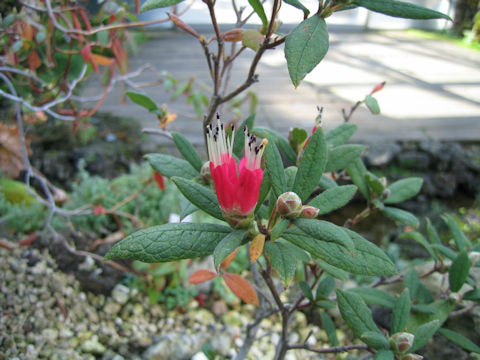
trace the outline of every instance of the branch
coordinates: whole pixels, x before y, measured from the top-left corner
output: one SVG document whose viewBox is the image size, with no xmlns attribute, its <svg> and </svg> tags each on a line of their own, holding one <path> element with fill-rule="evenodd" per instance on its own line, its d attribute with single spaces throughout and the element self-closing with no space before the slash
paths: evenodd
<svg viewBox="0 0 480 360">
<path fill-rule="evenodd" d="M 313 352 L 321 354 L 332 353 L 338 353 L 347 352 L 353 350 L 369 350 L 368 346 L 363 344 L 359 345 L 340 346 L 336 347 L 326 348 L 315 348 L 308 345 L 309 344 L 301 343 L 303 344 L 299 344 L 289 345 L 288 347 L 289 351 L 291 349 L 302 349 Z"/>
</svg>

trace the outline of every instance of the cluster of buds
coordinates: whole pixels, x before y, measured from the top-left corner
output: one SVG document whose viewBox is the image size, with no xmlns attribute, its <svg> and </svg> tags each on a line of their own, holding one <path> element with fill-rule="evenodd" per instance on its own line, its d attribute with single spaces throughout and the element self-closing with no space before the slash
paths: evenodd
<svg viewBox="0 0 480 360">
<path fill-rule="evenodd" d="M 312 219 L 317 217 L 320 210 L 314 207 L 306 205 L 307 206 L 302 205 L 302 202 L 300 198 L 296 193 L 292 192 L 287 192 L 280 195 L 277 200 L 276 207 L 279 214 L 283 217 L 290 219 L 294 219 L 298 217 Z"/>
<path fill-rule="evenodd" d="M 397 353 L 404 354 L 412 347 L 414 340 L 415 336 L 413 334 L 405 332 L 400 332 L 392 335 L 389 340 L 392 350 Z"/>
</svg>

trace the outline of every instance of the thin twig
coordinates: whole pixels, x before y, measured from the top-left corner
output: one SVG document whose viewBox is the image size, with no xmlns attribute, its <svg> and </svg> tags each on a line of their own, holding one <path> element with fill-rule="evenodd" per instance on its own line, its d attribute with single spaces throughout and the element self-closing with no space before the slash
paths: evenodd
<svg viewBox="0 0 480 360">
<path fill-rule="evenodd" d="M 368 350 L 368 346 L 363 344 L 359 345 L 354 345 L 342 346 L 327 348 L 315 348 L 308 345 L 309 344 L 301 343 L 303 344 L 299 344 L 289 345 L 288 347 L 289 351 L 291 349 L 302 349 L 321 354 L 332 353 L 338 353 L 347 352 L 353 350 Z"/>
</svg>

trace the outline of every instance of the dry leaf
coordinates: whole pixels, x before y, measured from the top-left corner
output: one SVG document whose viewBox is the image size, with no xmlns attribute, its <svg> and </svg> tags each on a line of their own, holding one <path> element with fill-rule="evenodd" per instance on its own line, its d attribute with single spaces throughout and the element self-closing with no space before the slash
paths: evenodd
<svg viewBox="0 0 480 360">
<path fill-rule="evenodd" d="M 234 259 L 238 251 L 238 248 L 237 248 L 223 260 L 221 264 L 221 268 L 224 269 L 228 268 Z"/>
<path fill-rule="evenodd" d="M 94 59 L 99 65 L 106 66 L 110 66 L 113 62 L 114 60 L 105 56 L 92 53 L 91 53 L 90 57 Z"/>
<path fill-rule="evenodd" d="M 217 276 L 217 273 L 204 269 L 200 269 L 195 272 L 190 276 L 189 281 L 189 282 L 193 284 L 197 284 L 211 280 Z"/>
<path fill-rule="evenodd" d="M 26 168 L 23 157 L 23 154 L 18 130 L 16 126 L 8 126 L 1 122 L 0 123 L 0 168 L 4 176 L 10 178 L 15 178 L 19 176 L 20 172 Z M 27 151 L 30 156 L 31 153 L 28 141 L 26 140 Z"/>
<path fill-rule="evenodd" d="M 238 275 L 229 273 L 224 273 L 223 278 L 226 284 L 232 291 L 235 295 L 245 302 L 253 305 L 258 306 L 259 302 L 257 294 L 253 288 L 245 279 Z"/>
<path fill-rule="evenodd" d="M 265 235 L 261 234 L 259 234 L 255 236 L 255 237 L 252 241 L 249 248 L 250 259 L 250 263 L 253 263 L 262 255 L 265 241 Z"/>
</svg>

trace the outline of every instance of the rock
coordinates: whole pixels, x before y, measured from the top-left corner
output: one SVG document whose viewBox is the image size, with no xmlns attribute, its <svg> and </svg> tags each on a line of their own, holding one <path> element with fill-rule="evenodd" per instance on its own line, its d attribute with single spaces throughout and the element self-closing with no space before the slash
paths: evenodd
<svg viewBox="0 0 480 360">
<path fill-rule="evenodd" d="M 111 295 L 112 295 L 113 300 L 119 304 L 123 305 L 127 302 L 129 298 L 129 294 L 130 290 L 126 286 L 119 284 L 117 284 L 114 288 Z"/>
<path fill-rule="evenodd" d="M 84 341 L 81 346 L 82 351 L 86 353 L 95 354 L 100 355 L 104 353 L 106 349 L 105 346 L 98 341 L 98 337 L 95 335 L 91 337 L 91 339 Z"/>
<path fill-rule="evenodd" d="M 430 163 L 430 159 L 428 155 L 424 153 L 413 151 L 403 152 L 398 155 L 397 159 L 400 166 L 407 169 L 424 170 L 428 169 Z"/>
<path fill-rule="evenodd" d="M 113 302 L 110 302 L 105 305 L 104 310 L 105 313 L 111 315 L 117 315 L 121 308 L 121 305 Z"/>
<path fill-rule="evenodd" d="M 42 337 L 48 342 L 54 344 L 57 339 L 59 335 L 59 334 L 58 330 L 50 328 L 49 328 L 42 330 Z"/>
<path fill-rule="evenodd" d="M 144 354 L 144 358 L 147 360 L 186 360 L 191 358 L 196 353 L 200 351 L 203 344 L 209 337 L 207 333 L 183 334 L 185 333 L 172 333 L 165 336 L 161 337 L 157 343 L 148 348 Z"/>
<path fill-rule="evenodd" d="M 193 355 L 191 360 L 209 360 L 207 356 L 202 352 L 198 352 L 200 353 L 197 353 Z"/>
<path fill-rule="evenodd" d="M 396 143 L 393 143 L 379 143 L 373 144 L 368 147 L 368 151 L 365 158 L 367 165 L 374 166 L 379 166 L 377 167 L 384 166 L 390 164 L 397 154 L 402 150 L 401 146 Z"/>
</svg>

